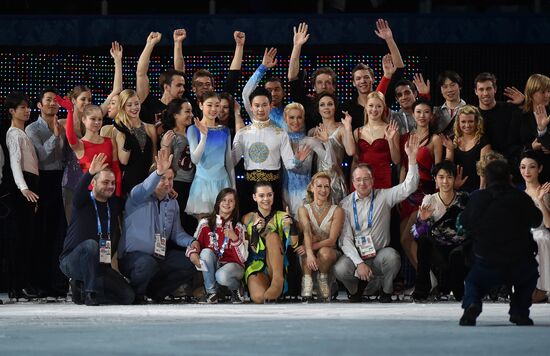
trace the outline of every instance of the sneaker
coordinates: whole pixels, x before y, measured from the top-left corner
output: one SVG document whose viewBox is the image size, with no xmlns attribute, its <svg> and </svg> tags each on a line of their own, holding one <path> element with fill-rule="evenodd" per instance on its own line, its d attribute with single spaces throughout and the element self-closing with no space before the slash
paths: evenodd
<svg viewBox="0 0 550 356">
<path fill-rule="evenodd" d="M 328 274 L 326 273 L 319 273 L 318 276 L 318 285 L 320 293 L 320 297 L 325 301 L 329 301 L 331 296 Z"/>
<path fill-rule="evenodd" d="M 461 318 L 460 317 L 459 325 L 464 326 L 475 326 L 477 317 L 480 315 L 481 311 L 481 306 L 477 304 L 471 304 L 470 306 L 465 309 L 463 314 Z"/>
<path fill-rule="evenodd" d="M 313 281 L 311 275 L 303 275 L 302 279 L 301 292 L 302 300 L 304 301 L 308 301 L 312 299 L 313 289 Z"/>
<path fill-rule="evenodd" d="M 84 282 L 73 279 L 70 280 L 71 297 L 74 304 L 81 305 L 85 303 L 85 295 L 83 289 L 83 283 Z"/>
<path fill-rule="evenodd" d="M 240 287 L 238 289 L 231 291 L 231 298 L 230 300 L 232 304 L 240 304 L 244 303 L 244 297 Z"/>
<path fill-rule="evenodd" d="M 202 297 L 199 301 L 198 303 L 201 304 L 217 304 L 218 302 L 218 294 L 216 293 L 208 293 Z"/>
<path fill-rule="evenodd" d="M 513 315 L 511 315 L 509 321 L 517 325 L 518 326 L 530 326 L 534 325 L 534 323 L 532 319 L 527 316 Z"/>
</svg>

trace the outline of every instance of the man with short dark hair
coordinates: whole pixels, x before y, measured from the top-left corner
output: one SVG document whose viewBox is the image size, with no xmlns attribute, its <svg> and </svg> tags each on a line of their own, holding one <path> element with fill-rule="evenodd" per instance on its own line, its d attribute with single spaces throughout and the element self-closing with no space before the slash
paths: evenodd
<svg viewBox="0 0 550 356">
<path fill-rule="evenodd" d="M 495 74 L 484 72 L 477 75 L 474 81 L 474 87 L 475 93 L 478 99 L 478 107 L 483 118 L 485 134 L 492 149 L 504 155 L 509 159 L 511 158 L 508 151 L 508 137 L 510 124 L 514 115 L 520 114 L 520 109 L 516 106 L 524 102 L 524 95 L 514 87 L 506 87 L 504 90 L 504 95 L 510 98 L 507 103 L 496 100 L 497 84 L 497 79 Z"/>
<path fill-rule="evenodd" d="M 437 82 L 445 102 L 439 107 L 435 107 L 433 119 L 436 133 L 442 133 L 448 136 L 452 136 L 454 121 L 460 108 L 466 105 L 465 101 L 461 99 L 462 79 L 459 74 L 451 70 L 446 70 L 438 76 Z"/>
<path fill-rule="evenodd" d="M 535 289 L 539 274 L 536 260 L 537 246 L 530 230 L 541 225 L 542 213 L 535 205 L 531 197 L 524 192 L 516 189 L 511 184 L 511 173 L 507 162 L 495 160 L 488 163 L 485 169 L 486 188 L 472 195 L 459 220 L 469 236 L 473 239 L 474 262 L 465 281 L 465 292 L 462 305 L 464 312 L 459 323 L 464 326 L 475 326 L 477 318 L 482 310 L 482 300 L 492 287 L 504 284 L 512 284 L 514 292 L 511 298 L 509 313 L 511 322 L 517 325 L 533 325 L 533 320 L 529 318 L 529 309 L 532 303 L 532 294 Z"/>
<path fill-rule="evenodd" d="M 38 194 L 40 198 L 38 202 L 37 219 L 37 230 L 41 234 L 40 245 L 39 265 L 41 266 L 39 273 L 39 285 L 49 297 L 66 297 L 68 285 L 66 278 L 59 269 L 58 259 L 62 248 L 66 230 L 66 221 L 62 193 L 62 183 L 64 164 L 63 152 L 65 131 L 57 117 L 59 106 L 55 99 L 57 93 L 54 88 L 45 88 L 38 98 L 37 106 L 40 110 L 40 114 L 37 120 L 29 125 L 25 130 L 33 144 L 38 157 L 40 181 Z"/>
<path fill-rule="evenodd" d="M 94 306 L 102 304 L 131 304 L 134 300 L 134 293 L 122 275 L 112 268 L 111 261 L 116 258 L 116 247 L 111 238 L 118 227 L 118 217 L 121 211 L 121 200 L 113 195 L 115 190 L 115 175 L 105 162 L 106 158 L 105 154 L 101 153 L 94 156 L 89 169 L 79 181 L 73 198 L 71 219 L 60 258 L 60 268 L 67 277 L 71 279 L 72 298 L 75 304 L 85 304 L 89 306 Z M 92 191 L 88 190 L 91 181 Z"/>
</svg>

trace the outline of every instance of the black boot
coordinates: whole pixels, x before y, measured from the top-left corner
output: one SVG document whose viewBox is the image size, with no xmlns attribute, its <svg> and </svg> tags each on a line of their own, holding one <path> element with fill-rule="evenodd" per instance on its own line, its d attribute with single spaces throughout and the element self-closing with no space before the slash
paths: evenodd
<svg viewBox="0 0 550 356">
<path fill-rule="evenodd" d="M 84 304 L 85 300 L 85 294 L 83 288 L 83 282 L 71 278 L 70 283 L 70 287 L 72 296 L 72 300 L 74 304 L 80 305 Z"/>
<path fill-rule="evenodd" d="M 85 305 L 90 306 L 98 306 L 99 304 L 96 298 L 96 293 L 94 292 L 86 292 L 85 301 Z"/>
<path fill-rule="evenodd" d="M 464 326 L 475 326 L 477 317 L 480 315 L 481 311 L 481 306 L 477 304 L 471 304 L 471 305 L 467 307 L 464 311 L 463 315 L 459 321 L 459 325 Z"/>
</svg>

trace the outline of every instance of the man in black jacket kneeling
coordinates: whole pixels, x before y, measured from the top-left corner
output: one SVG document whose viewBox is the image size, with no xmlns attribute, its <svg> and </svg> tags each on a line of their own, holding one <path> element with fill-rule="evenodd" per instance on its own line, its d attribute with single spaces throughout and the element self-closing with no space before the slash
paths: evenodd
<svg viewBox="0 0 550 356">
<path fill-rule="evenodd" d="M 460 222 L 473 240 L 474 262 L 465 281 L 465 293 L 462 305 L 464 312 L 459 324 L 473 326 L 482 310 L 482 299 L 492 287 L 507 283 L 515 286 L 510 305 L 510 322 L 520 325 L 533 325 L 533 321 L 529 317 L 529 309 L 532 303 L 532 296 L 538 277 L 537 263 L 535 258 L 537 246 L 532 237 L 530 229 L 541 225 L 542 214 L 528 195 L 522 191 L 515 189 L 510 182 L 510 168 L 506 162 L 495 160 L 486 165 L 485 174 L 488 188 L 473 194 L 460 218 Z"/>
</svg>

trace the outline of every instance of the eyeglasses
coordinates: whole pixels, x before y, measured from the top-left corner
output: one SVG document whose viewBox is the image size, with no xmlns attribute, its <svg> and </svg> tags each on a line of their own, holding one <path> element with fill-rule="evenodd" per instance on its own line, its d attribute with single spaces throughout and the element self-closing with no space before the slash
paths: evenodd
<svg viewBox="0 0 550 356">
<path fill-rule="evenodd" d="M 372 177 L 365 177 L 363 178 L 354 178 L 353 181 L 357 183 L 366 183 L 372 181 Z"/>
</svg>

